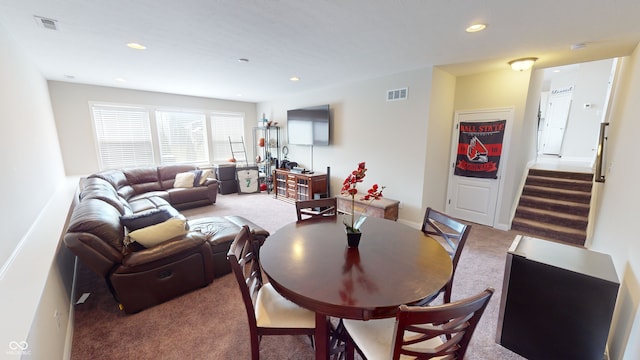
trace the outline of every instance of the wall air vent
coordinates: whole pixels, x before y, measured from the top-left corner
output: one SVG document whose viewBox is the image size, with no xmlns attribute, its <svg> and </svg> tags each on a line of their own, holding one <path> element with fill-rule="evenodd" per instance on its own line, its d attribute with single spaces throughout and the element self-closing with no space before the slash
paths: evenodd
<svg viewBox="0 0 640 360">
<path fill-rule="evenodd" d="M 405 87 L 405 88 L 390 90 L 387 91 L 387 96 L 386 101 L 391 101 L 406 100 L 408 95 L 408 88 Z"/>
<path fill-rule="evenodd" d="M 34 16 L 34 18 L 38 26 L 42 28 L 51 30 L 58 31 L 57 20 L 52 19 L 38 16 Z"/>
</svg>

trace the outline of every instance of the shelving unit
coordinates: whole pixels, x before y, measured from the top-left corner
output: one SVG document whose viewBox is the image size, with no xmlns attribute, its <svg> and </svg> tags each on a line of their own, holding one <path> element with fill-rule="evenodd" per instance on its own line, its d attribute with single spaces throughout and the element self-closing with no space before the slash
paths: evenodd
<svg viewBox="0 0 640 360">
<path fill-rule="evenodd" d="M 256 157 L 255 162 L 258 167 L 260 181 L 267 184 L 267 192 L 270 192 L 273 188 L 272 173 L 279 166 L 280 158 L 280 127 L 276 126 L 262 127 L 253 127 L 254 153 Z"/>
<path fill-rule="evenodd" d="M 309 200 L 314 198 L 314 194 L 324 194 L 327 189 L 327 175 L 323 173 L 296 173 L 283 169 L 275 169 L 275 197 L 283 201 L 294 202 L 300 200 Z"/>
</svg>

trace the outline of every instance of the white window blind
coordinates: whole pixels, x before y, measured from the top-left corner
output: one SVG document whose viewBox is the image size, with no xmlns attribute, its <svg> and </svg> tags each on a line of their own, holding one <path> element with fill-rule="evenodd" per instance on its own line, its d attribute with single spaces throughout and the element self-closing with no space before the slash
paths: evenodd
<svg viewBox="0 0 640 360">
<path fill-rule="evenodd" d="M 152 165 L 154 162 L 152 140 L 148 113 L 145 108 L 137 107 L 94 105 L 92 109 L 99 160 L 101 169 L 121 168 Z"/>
<path fill-rule="evenodd" d="M 232 157 L 231 147 L 230 146 L 229 137 L 235 141 L 240 141 L 244 135 L 244 114 L 228 114 L 214 113 L 211 115 L 212 127 L 213 150 L 214 162 L 221 162 L 226 161 Z"/>
<path fill-rule="evenodd" d="M 158 131 L 160 154 L 160 163 L 165 164 L 180 163 L 209 164 L 209 156 L 207 138 L 207 130 L 205 114 L 201 113 L 177 112 L 169 111 L 156 111 L 156 119 Z"/>
</svg>

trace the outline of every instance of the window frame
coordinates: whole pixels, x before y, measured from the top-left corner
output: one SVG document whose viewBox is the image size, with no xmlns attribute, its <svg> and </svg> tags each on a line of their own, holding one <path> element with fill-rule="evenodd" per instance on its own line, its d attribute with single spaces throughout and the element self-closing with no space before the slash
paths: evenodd
<svg viewBox="0 0 640 360">
<path fill-rule="evenodd" d="M 151 145 L 153 162 L 146 166 L 156 166 L 174 163 L 163 163 L 161 148 L 160 121 L 157 116 L 158 112 L 194 113 L 204 115 L 204 120 L 207 154 L 208 158 L 204 161 L 186 162 L 175 162 L 175 164 L 192 164 L 196 166 L 209 166 L 213 164 L 226 162 L 230 157 L 231 151 L 230 144 L 228 152 L 224 155 L 216 155 L 216 147 L 214 119 L 217 117 L 237 117 L 240 128 L 233 131 L 242 134 L 242 138 L 245 139 L 246 115 L 244 112 L 237 111 L 226 111 L 206 109 L 174 107 L 154 105 L 147 105 L 120 103 L 114 103 L 99 101 L 89 101 L 90 120 L 93 130 L 93 137 L 99 169 L 104 170 L 116 168 L 123 168 L 127 166 L 105 167 L 101 156 L 94 112 L 94 108 L 107 107 L 124 108 L 143 109 L 147 112 L 148 127 L 151 133 Z"/>
</svg>

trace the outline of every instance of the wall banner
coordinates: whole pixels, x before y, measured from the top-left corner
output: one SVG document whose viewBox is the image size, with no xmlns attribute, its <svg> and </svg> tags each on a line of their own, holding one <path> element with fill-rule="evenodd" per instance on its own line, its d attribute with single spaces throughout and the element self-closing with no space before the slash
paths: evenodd
<svg viewBox="0 0 640 360">
<path fill-rule="evenodd" d="M 496 179 L 502 150 L 502 146 L 506 124 L 506 120 L 499 120 L 487 122 L 461 122 L 459 125 L 459 139 L 456 163 L 454 174 L 460 176 Z"/>
</svg>

